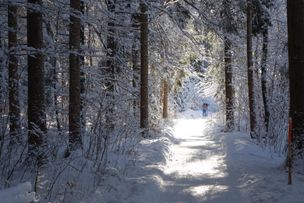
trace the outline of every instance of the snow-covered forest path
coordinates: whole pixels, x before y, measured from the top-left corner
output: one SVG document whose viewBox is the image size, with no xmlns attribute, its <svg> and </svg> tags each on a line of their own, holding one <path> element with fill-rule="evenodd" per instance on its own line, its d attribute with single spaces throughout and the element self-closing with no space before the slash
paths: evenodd
<svg viewBox="0 0 304 203">
<path fill-rule="evenodd" d="M 283 170 L 284 156 L 279 157 L 264 150 L 252 143 L 247 134 L 235 133 L 224 133 L 219 130 L 217 120 L 210 116 L 206 118 L 201 118 L 200 112 L 190 111 L 174 121 L 174 127 L 167 133 L 171 136 L 165 137 L 161 137 L 144 140 L 141 144 L 136 164 L 127 170 L 127 179 L 112 182 L 111 188 L 107 194 L 100 194 L 96 202 L 100 202 L 100 198 L 106 200 L 102 202 L 117 203 L 121 202 L 134 203 L 199 203 L 197 202 L 219 203 L 274 202 L 293 202 L 291 203 L 303 202 L 304 195 L 301 190 L 302 187 L 296 182 L 291 186 L 287 186 L 287 173 Z M 297 177 L 297 179 L 303 179 L 303 177 Z"/>
<path fill-rule="evenodd" d="M 166 177 L 164 184 L 164 190 L 160 197 L 160 202 L 227 202 L 228 200 L 231 202 L 248 202 L 243 197 L 241 189 L 238 185 L 239 174 L 240 170 L 235 170 L 237 167 L 227 165 L 227 148 L 218 137 L 213 137 L 211 125 L 213 125 L 212 119 L 205 119 L 197 118 L 189 119 L 185 118 L 176 120 L 173 135 L 177 142 L 169 148 L 171 156 L 164 167 L 164 173 Z"/>
</svg>

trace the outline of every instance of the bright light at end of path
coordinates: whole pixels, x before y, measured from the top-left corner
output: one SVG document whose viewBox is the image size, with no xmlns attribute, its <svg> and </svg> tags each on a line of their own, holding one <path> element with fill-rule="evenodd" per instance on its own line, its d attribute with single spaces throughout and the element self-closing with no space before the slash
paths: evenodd
<svg viewBox="0 0 304 203">
<path fill-rule="evenodd" d="M 176 120 L 174 128 L 174 137 L 177 138 L 184 138 L 186 139 L 190 137 L 191 136 L 201 136 L 201 134 L 204 130 L 206 127 L 203 119 L 180 119 Z"/>
<path fill-rule="evenodd" d="M 222 192 L 228 189 L 223 185 L 205 185 L 203 179 L 212 179 L 223 178 L 227 176 L 227 167 L 225 161 L 226 156 L 222 152 L 222 147 L 220 143 L 212 139 L 212 137 L 206 132 L 210 132 L 211 127 L 207 119 L 180 119 L 176 120 L 174 128 L 174 138 L 177 140 L 176 144 L 172 145 L 170 150 L 172 155 L 164 168 L 164 173 L 173 176 L 177 179 L 186 178 L 195 181 L 202 182 L 199 186 L 189 187 L 183 191 L 187 193 L 190 193 L 194 196 L 204 196 L 207 192 L 208 194 Z"/>
</svg>

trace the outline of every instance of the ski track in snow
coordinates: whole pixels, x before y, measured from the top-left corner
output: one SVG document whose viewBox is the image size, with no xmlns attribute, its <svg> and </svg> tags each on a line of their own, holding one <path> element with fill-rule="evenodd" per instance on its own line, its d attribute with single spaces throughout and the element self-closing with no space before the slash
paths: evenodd
<svg viewBox="0 0 304 203">
<path fill-rule="evenodd" d="M 284 157 L 279 157 L 264 150 L 250 142 L 248 135 L 240 133 L 224 133 L 217 130 L 215 119 L 209 117 L 202 119 L 200 116 L 200 112 L 190 111 L 182 118 L 175 120 L 174 127 L 169 136 L 160 138 L 144 140 L 138 153 L 138 161 L 136 165 L 129 169 L 127 174 L 127 178 L 120 182 L 113 183 L 111 187 L 115 188 L 95 198 L 96 202 L 121 203 L 197 203 L 201 202 L 220 203 L 230 203 L 263 202 L 267 203 L 276 202 L 297 203 L 304 202 L 304 195 L 301 190 L 303 181 L 300 183 L 295 182 L 293 186 L 287 186 L 287 174 L 283 168 Z M 303 177 L 297 177 L 297 179 L 303 179 Z"/>
</svg>

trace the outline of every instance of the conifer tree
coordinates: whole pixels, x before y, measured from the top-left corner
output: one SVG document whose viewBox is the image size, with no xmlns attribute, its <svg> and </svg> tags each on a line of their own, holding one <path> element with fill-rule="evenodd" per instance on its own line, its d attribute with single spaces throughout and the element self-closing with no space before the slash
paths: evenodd
<svg viewBox="0 0 304 203">
<path fill-rule="evenodd" d="M 69 149 L 72 150 L 78 149 L 82 146 L 81 129 L 80 102 L 80 88 L 81 90 L 80 83 L 80 32 L 81 28 L 80 21 L 81 8 L 80 0 L 70 0 L 70 19 L 69 46 L 70 50 L 69 59 L 69 64 L 70 68 L 69 79 Z"/>
<path fill-rule="evenodd" d="M 141 97 L 140 102 L 140 127 L 147 130 L 149 125 L 149 101 L 148 94 L 149 96 L 148 89 L 148 63 L 149 65 L 148 58 L 148 8 L 146 4 L 147 3 L 141 2 L 140 5 L 140 14 L 139 18 L 140 28 L 141 33 L 140 34 L 140 43 L 141 48 L 140 50 L 141 62 L 140 89 L 140 93 Z"/>
<path fill-rule="evenodd" d="M 256 116 L 255 102 L 254 81 L 254 68 L 253 64 L 252 37 L 252 0 L 247 0 L 247 63 L 248 83 L 248 95 L 249 105 L 250 125 L 250 134 L 251 138 L 256 138 L 256 123 L 257 125 Z"/>
<path fill-rule="evenodd" d="M 20 111 L 19 92 L 18 60 L 16 55 L 17 49 L 17 31 L 18 27 L 17 20 L 17 11 L 18 7 L 12 1 L 8 1 L 8 28 L 9 26 L 8 35 L 8 45 L 9 53 L 8 57 L 9 81 L 9 114 L 11 143 L 14 143 L 21 139 L 21 124 Z"/>
<path fill-rule="evenodd" d="M 289 62 L 289 68 L 290 90 L 290 116 L 293 121 L 293 130 L 294 136 L 296 143 L 298 149 L 303 150 L 303 141 L 304 127 L 303 123 L 304 119 L 304 96 L 303 92 L 304 86 L 304 68 L 303 70 L 304 64 L 304 23 L 303 19 L 304 7 L 303 1 L 299 0 L 288 0 L 287 3 L 288 29 L 288 40 Z"/>
<path fill-rule="evenodd" d="M 43 149 L 45 140 L 46 126 L 45 102 L 44 81 L 44 59 L 42 51 L 44 43 L 43 42 L 43 23 L 42 14 L 41 10 L 42 0 L 28 0 L 29 5 L 27 9 L 27 37 L 29 50 L 28 61 L 28 134 L 29 152 L 30 156 L 36 157 L 38 161 L 38 165 L 42 165 L 44 161 L 45 157 Z"/>
</svg>

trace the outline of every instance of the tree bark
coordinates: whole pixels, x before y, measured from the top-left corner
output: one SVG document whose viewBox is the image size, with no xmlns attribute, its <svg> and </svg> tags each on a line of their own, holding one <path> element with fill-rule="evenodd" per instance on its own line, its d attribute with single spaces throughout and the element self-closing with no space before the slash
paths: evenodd
<svg viewBox="0 0 304 203">
<path fill-rule="evenodd" d="M 141 58 L 141 62 L 140 87 L 141 85 L 140 92 L 141 97 L 140 102 L 140 127 L 146 130 L 148 130 L 149 122 L 149 99 L 148 94 L 149 96 L 148 87 L 148 15 L 147 13 L 148 9 L 146 4 L 142 2 L 140 4 L 140 14 L 139 18 L 140 26 L 140 38 L 141 54 L 140 52 Z"/>
<path fill-rule="evenodd" d="M 254 85 L 254 75 L 253 60 L 252 41 L 252 0 L 247 0 L 247 58 L 248 78 L 248 94 L 249 104 L 250 124 L 250 134 L 251 138 L 256 138 L 256 123 L 255 104 Z"/>
<path fill-rule="evenodd" d="M 133 37 L 135 38 L 133 43 L 132 50 L 132 70 L 133 74 L 132 79 L 132 85 L 134 89 L 135 90 L 138 88 L 138 82 L 139 76 L 138 78 L 139 72 L 139 65 L 138 61 L 139 57 L 139 50 L 137 49 L 136 42 L 137 37 Z M 133 110 L 134 116 L 138 118 L 138 102 L 139 104 L 138 99 L 139 99 L 138 96 L 137 92 L 138 91 L 134 91 L 133 96 Z"/>
<path fill-rule="evenodd" d="M 69 43 L 70 53 L 69 58 L 70 70 L 69 77 L 70 75 L 69 82 L 70 80 L 69 89 L 69 150 L 75 150 L 80 148 L 82 144 L 81 133 L 80 109 L 80 50 L 80 32 L 81 28 L 80 21 L 80 0 L 70 0 L 71 13 L 70 16 L 70 24 Z"/>
<path fill-rule="evenodd" d="M 262 50 L 261 69 L 261 81 L 262 93 L 264 109 L 264 114 L 265 112 L 264 118 L 264 122 L 266 131 L 266 135 L 268 131 L 269 120 L 269 116 L 270 114 L 267 99 L 267 65 L 268 47 L 268 27 L 266 27 L 262 34 L 263 34 L 263 45 Z"/>
<path fill-rule="evenodd" d="M 289 62 L 289 68 L 290 90 L 290 110 L 289 114 L 293 121 L 293 133 L 296 144 L 299 149 L 303 149 L 304 127 L 304 96 L 303 92 L 304 86 L 304 48 L 304 22 L 303 17 L 304 9 L 304 5 L 302 0 L 288 0 L 287 3 L 288 32 L 288 40 Z"/>
<path fill-rule="evenodd" d="M 167 119 L 168 117 L 168 94 L 169 92 L 168 83 L 164 78 L 163 83 L 163 114 L 162 114 L 164 119 Z"/>
<path fill-rule="evenodd" d="M 85 132 L 86 125 L 85 114 L 85 98 L 86 90 L 85 86 L 86 76 L 84 68 L 85 64 L 85 61 L 84 52 L 81 48 L 80 65 L 80 105 L 81 123 L 81 134 L 84 134 Z M 81 21 L 81 27 L 80 36 L 81 46 L 84 46 L 85 44 L 85 36 L 84 29 L 85 31 L 85 26 L 83 21 Z M 84 15 L 85 9 L 85 5 L 83 0 L 81 0 L 80 4 L 81 14 Z"/>
<path fill-rule="evenodd" d="M 139 25 L 139 21 L 138 17 L 139 17 L 138 13 L 134 13 L 133 15 L 132 13 L 132 20 L 133 26 L 132 24 L 133 32 L 132 52 L 131 54 L 132 66 L 132 71 L 133 75 L 132 76 L 133 96 L 133 113 L 134 117 L 138 119 L 139 117 L 138 112 L 139 114 L 139 96 L 136 90 L 138 89 L 139 85 L 139 81 L 140 69 L 139 60 L 140 52 L 138 44 L 139 39 L 140 39 L 138 30 L 140 29 Z"/>
<path fill-rule="evenodd" d="M 42 25 L 43 23 L 41 10 L 42 0 L 28 0 L 29 6 L 27 10 L 27 33 L 28 47 L 34 51 L 29 51 L 28 60 L 28 134 L 29 152 L 30 156 L 36 157 L 38 161 L 38 166 L 42 165 L 45 159 L 45 155 L 43 149 L 45 140 L 46 126 L 45 102 L 44 83 L 44 60 L 42 52 L 43 44 L 43 29 Z"/>
<path fill-rule="evenodd" d="M 9 29 L 8 34 L 8 41 L 9 55 L 8 60 L 9 86 L 8 91 L 9 89 L 9 109 L 10 143 L 17 143 L 21 141 L 21 125 L 19 97 L 19 87 L 18 64 L 18 60 L 16 56 L 17 42 L 17 7 L 12 1 L 8 1 L 8 25 Z"/>
<path fill-rule="evenodd" d="M 232 61 L 231 46 L 231 42 L 229 38 L 225 36 L 224 41 L 224 51 L 225 57 L 224 55 L 225 71 L 225 84 L 226 104 L 226 130 L 228 131 L 232 131 L 234 128 L 234 98 L 234 93 L 232 79 Z"/>
<path fill-rule="evenodd" d="M 3 60 L 4 62 L 4 58 L 3 53 L 0 57 L 0 115 L 1 113 L 0 119 L 4 118 L 3 117 L 4 111 L 3 113 L 4 107 L 3 96 L 4 84 L 3 79 L 4 65 Z M 2 34 L 0 29 L 0 49 L 4 50 L 3 43 Z M 1 137 L 0 140 L 1 142 Z M 1 150 L 0 152 L 1 154 Z"/>
<path fill-rule="evenodd" d="M 117 50 L 117 45 L 115 37 L 116 32 L 115 27 L 115 0 L 108 0 L 107 3 L 109 15 L 108 20 L 108 25 L 107 46 L 107 50 L 106 75 L 106 94 L 107 100 L 106 121 L 106 125 L 108 129 L 108 130 L 112 130 L 114 127 L 114 121 L 113 123 L 114 115 L 114 99 L 115 79 L 115 73 L 117 70 L 116 55 L 117 53 L 116 48 Z"/>
</svg>

